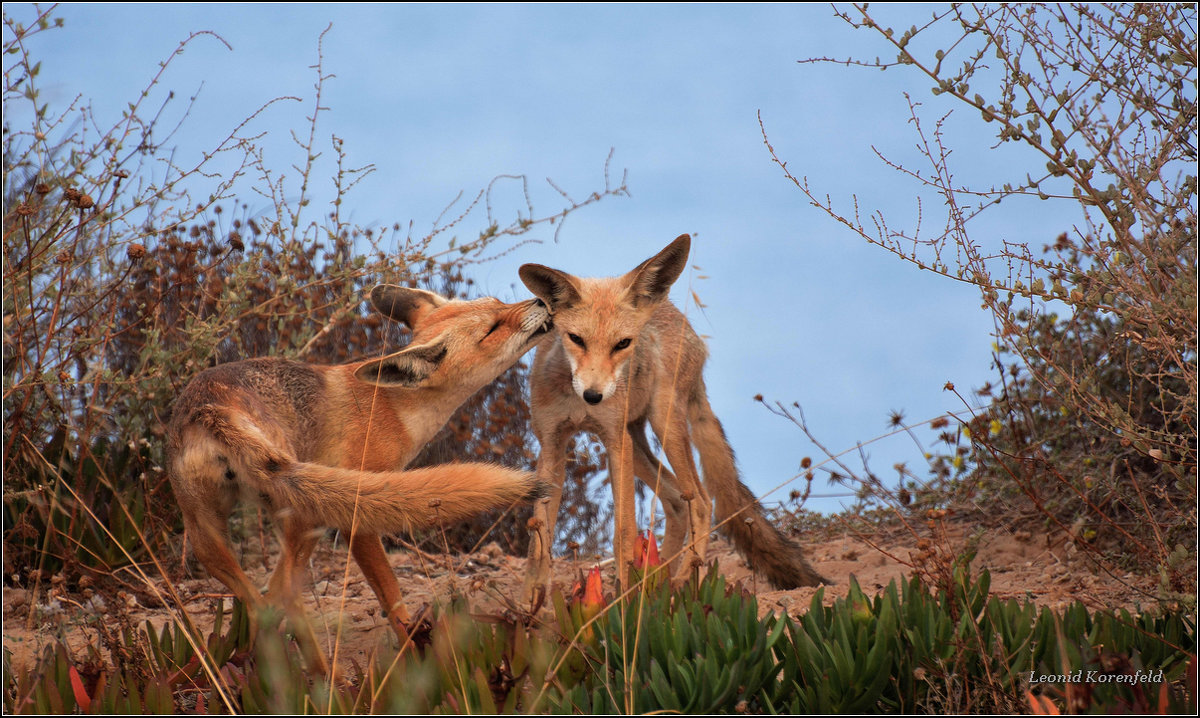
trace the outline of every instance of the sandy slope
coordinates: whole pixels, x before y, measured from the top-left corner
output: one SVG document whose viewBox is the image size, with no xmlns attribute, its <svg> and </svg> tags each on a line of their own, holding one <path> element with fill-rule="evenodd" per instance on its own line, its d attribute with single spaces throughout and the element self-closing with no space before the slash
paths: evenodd
<svg viewBox="0 0 1200 718">
<path fill-rule="evenodd" d="M 965 522 L 950 523 L 940 538 L 925 542 L 903 529 L 866 537 L 835 531 L 806 547 L 816 569 L 835 583 L 825 589 L 826 602 L 845 594 L 851 574 L 869 595 L 883 588 L 890 581 L 912 573 L 908 564 L 934 566 L 937 555 L 960 551 L 969 535 L 978 540 L 974 568 L 991 570 L 991 594 L 1005 598 L 1025 598 L 1053 608 L 1078 599 L 1094 608 L 1151 606 L 1154 580 L 1106 569 L 1062 536 L 998 529 L 978 533 Z M 101 588 L 102 606 L 77 590 L 48 603 L 44 585 L 36 597 L 37 608 L 31 612 L 33 593 L 26 589 L 4 588 L 4 647 L 12 652 L 14 667 L 26 666 L 59 634 L 80 655 L 87 644 L 100 645 L 99 631 L 91 624 L 98 617 L 111 627 L 125 617 L 139 626 L 149 619 L 157 626 L 178 615 L 178 609 L 158 600 L 155 594 L 166 595 L 164 580 L 152 580 L 153 589 L 138 588 L 135 580 L 123 595 Z M 410 610 L 456 593 L 467 597 L 476 613 L 523 612 L 519 599 L 525 559 L 507 556 L 494 543 L 469 556 L 444 556 L 397 550 L 389 556 Z M 375 598 L 355 565 L 346 563 L 346 550 L 324 540 L 314 556 L 308 605 L 331 649 L 340 624 L 339 659 L 360 659 L 379 641 L 391 635 Z M 808 610 L 815 588 L 775 591 L 754 575 L 724 541 L 717 540 L 710 547 L 710 559 L 716 559 L 727 578 L 740 581 L 758 595 L 760 613 L 785 610 L 794 614 Z M 212 624 L 212 605 L 227 593 L 219 582 L 203 577 L 175 583 L 186 610 L 206 631 Z M 597 560 L 557 559 L 554 580 L 566 590 Z M 268 576 L 259 557 L 248 555 L 242 559 L 253 579 L 265 585 Z M 612 591 L 611 576 L 606 575 L 606 591 Z"/>
</svg>

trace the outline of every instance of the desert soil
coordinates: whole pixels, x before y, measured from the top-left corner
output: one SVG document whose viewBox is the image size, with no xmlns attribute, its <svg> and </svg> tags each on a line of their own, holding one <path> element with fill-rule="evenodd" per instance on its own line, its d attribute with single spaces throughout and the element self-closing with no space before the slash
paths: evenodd
<svg viewBox="0 0 1200 718">
<path fill-rule="evenodd" d="M 991 595 L 1032 601 L 1055 609 L 1079 599 L 1091 608 L 1136 608 L 1153 604 L 1154 579 L 1100 566 L 1089 551 L 1081 550 L 1063 534 L 996 528 L 980 532 L 968 521 L 949 521 L 936 535 L 921 537 L 902 529 L 866 536 L 835 530 L 805 544 L 815 569 L 833 582 L 824 589 L 826 603 L 846 594 L 851 574 L 869 596 L 893 581 L 913 573 L 912 565 L 932 566 L 938 557 L 961 551 L 970 537 L 978 551 L 972 568 L 991 571 Z M 110 626 L 130 621 L 137 627 L 149 620 L 157 627 L 179 616 L 179 607 L 156 596 L 167 596 L 165 579 L 136 579 L 130 571 L 125 592 L 99 584 L 92 590 L 55 588 L 53 577 L 37 589 L 4 587 L 4 648 L 11 652 L 13 668 L 29 667 L 46 646 L 62 635 L 75 656 L 82 658 L 88 645 L 102 646 L 96 619 Z M 469 555 L 449 556 L 400 549 L 389 554 L 392 566 L 400 580 L 409 612 L 452 595 L 465 595 L 476 614 L 523 613 L 520 599 L 525 559 L 509 556 L 493 543 Z M 335 630 L 341 625 L 339 657 L 360 662 L 375 645 L 392 635 L 376 599 L 343 547 L 324 540 L 314 556 L 306 606 L 332 647 Z M 787 611 L 794 615 L 806 612 L 817 589 L 773 590 L 722 540 L 710 543 L 709 560 L 717 560 L 721 573 L 756 594 L 760 613 Z M 214 579 L 200 577 L 174 581 L 184 609 L 206 633 L 212 627 L 214 601 L 231 601 L 224 586 Z M 554 581 L 566 591 L 599 559 L 556 558 Z M 269 575 L 260 556 L 246 554 L 242 559 L 252 579 L 265 586 Z M 612 593 L 611 576 L 606 568 L 605 591 Z M 543 608 L 539 618 L 550 619 L 552 608 Z"/>
</svg>

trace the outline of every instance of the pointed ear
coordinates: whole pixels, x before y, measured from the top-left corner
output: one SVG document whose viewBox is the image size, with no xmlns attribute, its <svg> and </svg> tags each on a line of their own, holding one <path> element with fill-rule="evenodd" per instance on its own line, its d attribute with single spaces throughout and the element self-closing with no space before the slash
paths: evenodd
<svg viewBox="0 0 1200 718">
<path fill-rule="evenodd" d="M 536 264 L 525 264 L 519 268 L 519 276 L 528 289 L 538 298 L 545 302 L 551 313 L 572 306 L 581 299 L 577 288 L 575 278 L 563 272 Z"/>
<path fill-rule="evenodd" d="M 435 371 L 446 355 L 445 345 L 438 341 L 433 343 L 411 346 L 391 355 L 365 363 L 355 371 L 355 376 L 359 381 L 380 386 L 394 386 L 415 387 L 426 381 L 431 374 Z"/>
<path fill-rule="evenodd" d="M 432 292 L 389 284 L 381 284 L 373 288 L 370 295 L 370 300 L 375 309 L 381 313 L 414 329 L 430 311 L 447 303 L 448 300 Z"/>
<path fill-rule="evenodd" d="M 647 303 L 656 303 L 666 298 L 672 285 L 680 275 L 685 267 L 690 247 L 690 235 L 684 234 L 678 237 L 658 254 L 644 262 L 626 275 L 629 288 L 636 304 Z"/>
</svg>

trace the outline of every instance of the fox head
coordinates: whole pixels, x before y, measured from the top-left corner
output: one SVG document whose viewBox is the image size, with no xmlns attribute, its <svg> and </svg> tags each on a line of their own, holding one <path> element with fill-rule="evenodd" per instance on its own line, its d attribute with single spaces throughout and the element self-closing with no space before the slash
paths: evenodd
<svg viewBox="0 0 1200 718">
<path fill-rule="evenodd" d="M 537 343 L 550 330 L 550 316 L 544 303 L 537 299 L 507 305 L 494 297 L 468 301 L 450 300 L 429 291 L 392 285 L 378 285 L 371 291 L 370 300 L 377 311 L 410 327 L 413 333 L 412 340 L 404 349 L 382 358 L 366 362 L 354 372 L 358 380 L 386 387 L 445 388 L 468 396 L 497 377 Z"/>
<path fill-rule="evenodd" d="M 575 392 L 589 404 L 596 405 L 612 396 L 625 376 L 644 327 L 658 305 L 666 300 L 670 288 L 685 267 L 690 247 L 690 236 L 684 233 L 656 255 L 620 277 L 585 279 L 537 264 L 526 264 L 520 268 L 519 275 L 526 287 L 547 304 L 572 371 L 572 384 Z"/>
</svg>

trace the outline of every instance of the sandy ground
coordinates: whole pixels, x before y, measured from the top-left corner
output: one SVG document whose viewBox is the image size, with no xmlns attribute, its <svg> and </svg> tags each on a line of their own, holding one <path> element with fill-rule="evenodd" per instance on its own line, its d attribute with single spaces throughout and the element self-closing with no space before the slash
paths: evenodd
<svg viewBox="0 0 1200 718">
<path fill-rule="evenodd" d="M 968 521 L 951 521 L 931 533 L 928 526 L 917 527 L 924 537 L 904 529 L 866 536 L 833 529 L 819 539 L 804 542 L 815 568 L 834 583 L 825 588 L 826 602 L 845 595 L 852 574 L 869 596 L 894 580 L 913 573 L 913 567 L 936 565 L 938 558 L 960 552 L 969 540 L 978 550 L 972 568 L 990 570 L 992 596 L 1030 600 L 1045 606 L 1060 607 L 1079 599 L 1092 608 L 1151 606 L 1154 580 L 1104 567 L 1061 535 L 1002 529 L 977 530 Z M 128 619 L 137 627 L 150 620 L 156 627 L 180 615 L 178 604 L 155 597 L 169 595 L 165 579 L 129 580 L 131 590 L 120 592 L 98 585 L 94 594 L 76 587 L 50 598 L 53 581 L 38 590 L 4 587 L 4 648 L 11 652 L 13 668 L 29 666 L 46 646 L 62 635 L 75 656 L 82 657 L 88 645 L 101 646 L 96 618 L 110 626 Z M 399 577 L 409 611 L 455 594 L 466 596 L 476 614 L 523 613 L 520 597 L 525 559 L 507 555 L 493 543 L 468 556 L 448 556 L 401 550 L 390 553 L 391 566 Z M 378 642 L 392 635 L 375 597 L 352 561 L 347 568 L 346 551 L 325 540 L 314 555 L 307 606 L 331 648 L 336 627 L 340 625 L 339 659 L 360 661 Z M 794 615 L 806 611 L 817 589 L 771 590 L 723 540 L 710 543 L 709 560 L 715 559 L 725 577 L 740 582 L 758 596 L 760 614 L 785 610 Z M 223 585 L 209 577 L 178 580 L 174 586 L 189 616 L 207 632 L 212 626 L 214 601 L 231 602 Z M 567 591 L 598 559 L 556 558 L 554 581 Z M 261 556 L 247 554 L 242 560 L 253 580 L 265 585 L 268 577 Z M 611 575 L 605 570 L 605 592 L 613 591 Z M 549 619 L 552 608 L 543 608 L 540 617 Z"/>
</svg>

